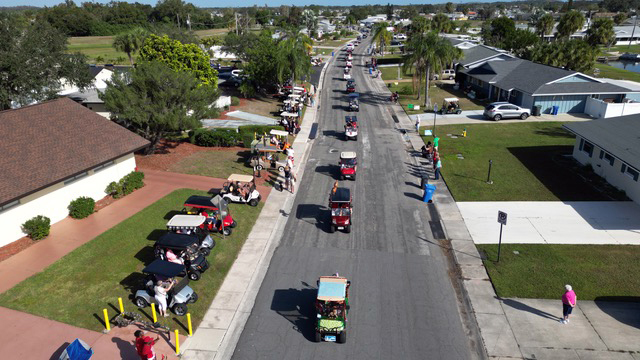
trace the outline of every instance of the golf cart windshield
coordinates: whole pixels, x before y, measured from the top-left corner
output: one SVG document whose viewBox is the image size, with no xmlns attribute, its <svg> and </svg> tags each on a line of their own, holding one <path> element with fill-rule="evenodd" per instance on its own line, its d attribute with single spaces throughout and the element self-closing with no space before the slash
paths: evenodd
<svg viewBox="0 0 640 360">
<path fill-rule="evenodd" d="M 332 208 L 332 216 L 336 217 L 337 216 L 350 216 L 351 212 L 351 209 L 347 207 L 343 207 L 345 208 Z"/>
<path fill-rule="evenodd" d="M 357 159 L 355 158 L 348 158 L 344 159 L 341 159 L 341 164 L 348 166 L 353 166 L 357 165 Z"/>
<path fill-rule="evenodd" d="M 173 263 L 159 259 L 156 259 L 150 264 L 145 267 L 142 271 L 143 273 L 157 275 L 167 278 L 175 277 L 184 272 L 186 266 L 179 264 Z"/>
</svg>

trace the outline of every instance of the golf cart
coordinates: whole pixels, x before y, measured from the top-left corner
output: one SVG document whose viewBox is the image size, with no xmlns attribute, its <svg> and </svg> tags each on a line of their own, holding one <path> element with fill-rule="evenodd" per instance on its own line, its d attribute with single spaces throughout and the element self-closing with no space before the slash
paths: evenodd
<svg viewBox="0 0 640 360">
<path fill-rule="evenodd" d="M 349 111 L 352 111 L 359 112 L 359 93 L 354 92 L 349 94 Z"/>
<path fill-rule="evenodd" d="M 347 68 L 351 68 L 352 66 L 352 61 L 348 60 L 346 62 L 346 66 Z"/>
<path fill-rule="evenodd" d="M 351 53 L 348 53 L 346 59 L 348 61 L 352 61 L 353 59 L 353 57 Z"/>
<path fill-rule="evenodd" d="M 332 276 L 321 276 L 318 281 L 318 290 L 315 304 L 317 315 L 317 319 L 315 337 L 316 342 L 326 341 L 331 342 L 346 343 L 346 333 L 347 315 L 350 308 L 349 301 L 349 291 L 350 283 L 347 279 L 336 275 Z"/>
<path fill-rule="evenodd" d="M 152 303 L 156 303 L 154 287 L 158 280 L 171 280 L 180 274 L 185 272 L 184 265 L 177 264 L 158 259 L 156 259 L 141 271 L 148 275 L 144 282 L 144 288 L 136 291 L 135 298 L 135 304 L 140 308 L 144 308 L 148 306 Z M 167 305 L 176 315 L 181 316 L 185 315 L 188 311 L 187 306 L 188 303 L 194 303 L 198 300 L 198 296 L 189 285 L 189 278 L 182 278 L 177 282 L 167 294 L 168 298 Z"/>
<path fill-rule="evenodd" d="M 195 237 L 199 240 L 200 244 L 198 250 L 206 256 L 208 256 L 211 250 L 216 244 L 209 234 L 210 230 L 214 230 L 213 226 L 213 222 L 209 223 L 207 217 L 200 215 L 176 215 L 171 218 L 167 224 L 167 229 L 174 233 L 188 235 Z M 226 231 L 231 228 L 225 228 L 224 234 L 228 236 L 231 233 Z M 215 228 L 216 231 L 222 232 L 222 229 Z"/>
<path fill-rule="evenodd" d="M 221 209 L 223 214 L 227 214 L 224 216 L 223 223 L 224 227 L 234 228 L 237 226 L 237 222 L 232 217 L 228 209 L 228 202 L 217 195 L 213 197 L 193 195 L 186 200 L 183 205 L 182 213 L 190 215 L 201 215 L 205 213 L 208 215 L 214 215 L 219 221 L 220 211 Z"/>
<path fill-rule="evenodd" d="M 457 98 L 444 98 L 442 106 L 440 110 L 440 114 L 444 115 L 445 114 L 461 114 L 462 111 L 459 104 L 459 99 Z"/>
<path fill-rule="evenodd" d="M 177 257 L 181 259 L 186 269 L 186 274 L 191 280 L 196 281 L 200 279 L 202 273 L 209 269 L 209 264 L 202 252 L 200 252 L 201 243 L 197 236 L 169 232 L 158 239 L 154 246 L 154 254 L 157 259 L 168 261 L 168 250 L 171 250 Z M 211 246 L 215 246 L 214 242 Z"/>
<path fill-rule="evenodd" d="M 341 152 L 339 166 L 340 164 L 340 174 L 342 180 L 349 178 L 355 180 L 356 176 L 357 164 L 357 158 L 355 152 Z"/>
<path fill-rule="evenodd" d="M 350 72 L 350 68 L 346 67 L 345 66 L 343 78 L 344 79 L 348 80 L 352 78 Z"/>
<path fill-rule="evenodd" d="M 261 195 L 256 189 L 256 188 L 253 176 L 249 175 L 231 174 L 223 185 L 220 195 L 226 200 L 230 202 L 241 203 L 247 203 L 251 206 L 257 206 L 261 199 Z"/>
<path fill-rule="evenodd" d="M 283 171 L 286 165 L 286 161 L 280 160 L 280 156 L 281 150 L 277 146 L 268 144 L 264 145 L 263 143 L 258 143 L 252 146 L 253 151 L 249 161 L 251 167 L 259 171 L 266 169 L 276 169 L 281 172 Z"/>
<path fill-rule="evenodd" d="M 349 79 L 346 86 L 346 91 L 347 93 L 351 93 L 355 92 L 355 86 L 356 88 L 355 82 L 353 79 Z"/>
<path fill-rule="evenodd" d="M 352 205 L 352 199 L 349 188 L 338 187 L 335 193 L 330 193 L 329 207 L 331 210 L 331 221 L 330 232 L 333 233 L 337 229 L 341 230 L 344 229 L 346 233 L 351 233 L 351 227 Z"/>
<path fill-rule="evenodd" d="M 358 133 L 357 118 L 356 116 L 346 116 L 345 132 L 345 136 L 346 140 L 352 139 L 357 140 Z"/>
</svg>

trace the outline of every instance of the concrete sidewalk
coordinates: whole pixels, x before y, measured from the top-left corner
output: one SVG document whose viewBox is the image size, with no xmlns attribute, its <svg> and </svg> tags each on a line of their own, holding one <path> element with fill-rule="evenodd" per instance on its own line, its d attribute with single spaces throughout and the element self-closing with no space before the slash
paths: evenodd
<svg viewBox="0 0 640 360">
<path fill-rule="evenodd" d="M 184 347 L 183 359 L 228 359 L 232 356 L 241 333 L 253 307 L 260 286 L 269 266 L 274 251 L 280 239 L 293 205 L 295 195 L 285 190 L 281 192 L 273 189 L 269 196 L 270 201 L 266 202 L 251 232 L 199 326 L 192 337 L 187 340 Z M 310 149 L 309 135 L 316 120 L 317 106 L 306 108 L 300 131 L 292 145 L 296 157 L 293 169 L 299 183 L 302 179 L 304 174 L 304 165 Z M 329 66 L 330 62 L 323 68 L 318 89 L 322 90 L 324 70 Z M 320 93 L 316 98 L 320 100 Z"/>
<path fill-rule="evenodd" d="M 555 115 L 543 114 L 539 116 L 529 116 L 526 120 L 516 119 L 507 119 L 495 121 L 484 118 L 483 114 L 483 110 L 466 110 L 459 114 L 453 114 L 443 115 L 437 114 L 436 119 L 436 125 L 476 124 L 504 124 L 528 122 L 548 122 L 553 121 L 562 122 L 585 121 L 593 119 L 585 114 L 561 114 Z M 417 118 L 420 117 L 422 126 L 429 126 L 433 124 L 434 118 L 434 112 L 410 115 L 409 117 L 414 124 Z"/>
</svg>

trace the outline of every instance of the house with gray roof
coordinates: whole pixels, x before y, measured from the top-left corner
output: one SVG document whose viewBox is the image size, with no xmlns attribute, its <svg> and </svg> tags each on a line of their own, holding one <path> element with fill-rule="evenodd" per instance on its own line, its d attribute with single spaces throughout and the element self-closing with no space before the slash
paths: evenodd
<svg viewBox="0 0 640 360">
<path fill-rule="evenodd" d="M 638 93 L 636 89 L 631 89 L 583 74 L 578 72 L 545 65 L 517 58 L 500 61 L 487 61 L 476 67 L 460 69 L 457 79 L 464 87 L 471 87 L 476 93 L 476 97 L 490 101 L 506 101 L 523 107 L 532 109 L 536 106 L 540 106 L 541 113 L 551 113 L 554 106 L 558 106 L 558 113 L 584 113 L 587 99 L 594 98 L 613 103 L 622 103 L 629 95 Z"/>
<path fill-rule="evenodd" d="M 573 157 L 583 165 L 591 166 L 595 173 L 607 180 L 610 184 L 621 190 L 625 191 L 628 197 L 640 205 L 640 114 L 603 119 L 599 119 L 582 122 L 574 122 L 563 125 L 565 129 L 576 135 L 576 141 L 573 151 Z"/>
<path fill-rule="evenodd" d="M 516 57 L 508 53 L 507 51 L 485 45 L 478 45 L 470 48 L 462 48 L 463 54 L 463 58 L 458 65 L 465 69 L 473 68 L 481 65 L 489 61 L 500 61 L 512 59 Z"/>
</svg>

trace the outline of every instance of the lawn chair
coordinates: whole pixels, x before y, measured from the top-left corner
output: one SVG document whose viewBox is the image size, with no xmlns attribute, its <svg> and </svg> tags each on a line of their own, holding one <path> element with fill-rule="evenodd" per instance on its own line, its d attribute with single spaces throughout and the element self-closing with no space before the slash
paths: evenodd
<svg viewBox="0 0 640 360">
<path fill-rule="evenodd" d="M 75 339 L 63 352 L 59 358 L 59 360 L 89 360 L 92 356 L 94 352 L 89 345 L 80 339 Z"/>
</svg>

